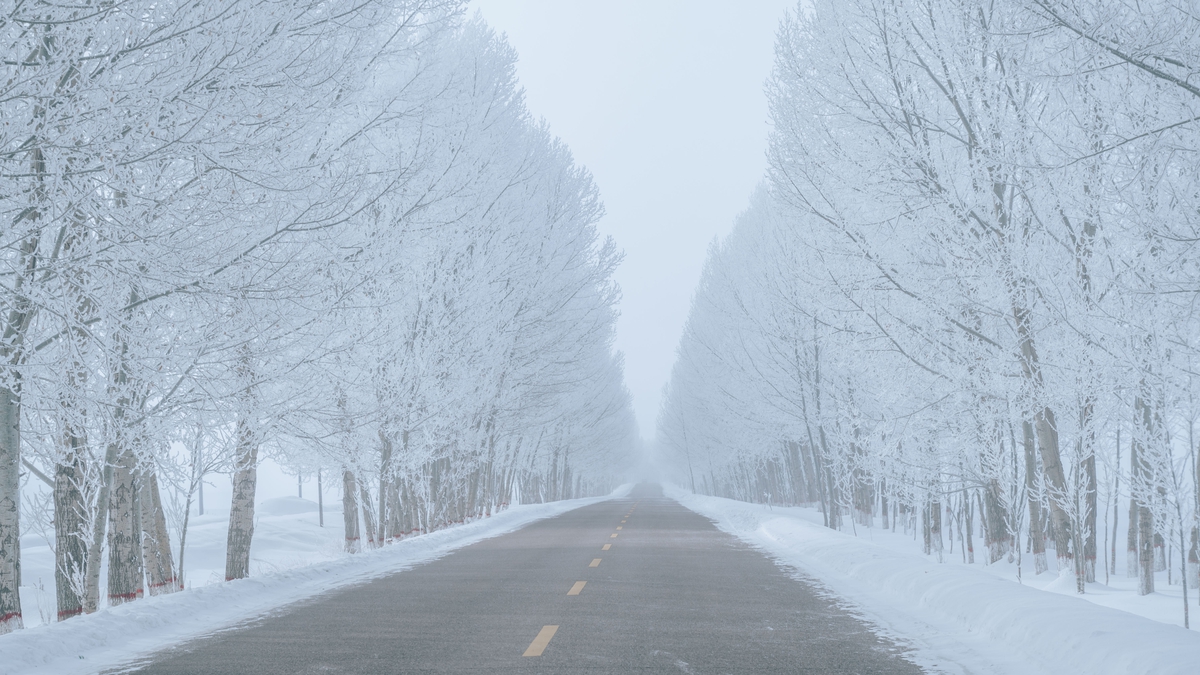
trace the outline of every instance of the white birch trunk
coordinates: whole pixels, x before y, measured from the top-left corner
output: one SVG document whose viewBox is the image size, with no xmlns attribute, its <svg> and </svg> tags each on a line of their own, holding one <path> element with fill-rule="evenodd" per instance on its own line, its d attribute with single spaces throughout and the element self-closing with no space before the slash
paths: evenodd
<svg viewBox="0 0 1200 675">
<path fill-rule="evenodd" d="M 19 473 L 18 469 L 20 460 L 19 407 L 17 394 L 0 386 L 0 636 L 23 627 L 22 613 L 19 594 L 20 578 Z"/>
<path fill-rule="evenodd" d="M 354 554 L 361 550 L 358 507 L 356 496 L 357 489 L 354 474 L 348 470 L 343 470 L 343 515 L 345 535 L 345 552 Z"/>
<path fill-rule="evenodd" d="M 227 541 L 226 564 L 226 581 L 249 577 L 250 548 L 253 535 L 256 486 L 258 445 L 246 420 L 239 421 L 238 444 L 238 455 L 236 461 Z"/>
<path fill-rule="evenodd" d="M 113 472 L 113 483 L 108 502 L 109 525 L 108 532 L 108 601 L 110 606 L 116 606 L 138 598 L 143 576 L 141 534 L 137 514 L 139 508 L 135 480 L 135 459 L 132 452 L 127 449 L 119 457 Z"/>
<path fill-rule="evenodd" d="M 1041 508 L 1041 501 L 1038 493 L 1036 480 L 1037 472 L 1035 439 L 1033 425 L 1029 422 L 1023 420 L 1022 424 L 1025 461 L 1025 483 L 1029 521 L 1030 550 L 1034 558 L 1035 575 L 1040 575 L 1048 570 L 1048 563 L 1045 550 L 1045 540 L 1044 519 Z"/>
</svg>

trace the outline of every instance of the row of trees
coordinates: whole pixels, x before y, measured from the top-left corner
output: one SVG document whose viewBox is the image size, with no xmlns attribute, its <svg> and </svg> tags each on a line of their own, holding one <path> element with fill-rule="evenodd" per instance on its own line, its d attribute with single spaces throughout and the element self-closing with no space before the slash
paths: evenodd
<svg viewBox="0 0 1200 675">
<path fill-rule="evenodd" d="M 1156 572 L 1171 564 L 1185 585 L 1196 585 L 1200 477 L 1196 461 L 1199 259 L 1200 89 L 1190 80 L 1200 68 L 1200 19 L 1177 2 L 822 0 L 802 4 L 777 35 L 776 66 L 768 87 L 773 122 L 769 177 L 727 239 L 712 247 L 658 420 L 660 440 L 695 490 L 749 500 L 819 502 L 830 527 L 911 520 L 924 530 L 926 551 L 940 553 L 943 527 L 955 530 L 973 556 L 973 531 L 984 534 L 987 562 L 1025 552 L 1045 572 L 1047 546 L 1084 592 L 1102 554 L 1106 572 L 1117 564 L 1118 515 L 1125 527 L 1128 568 L 1143 594 L 1153 592 Z"/>
<path fill-rule="evenodd" d="M 229 472 L 233 480 L 225 577 L 248 575 L 259 456 L 268 453 L 292 469 L 334 471 L 342 476 L 347 551 L 489 513 L 512 501 L 541 501 L 606 492 L 637 439 L 619 356 L 611 350 L 618 291 L 611 277 L 620 254 L 594 230 L 602 211 L 591 177 L 524 107 L 511 50 L 478 21 L 464 21 L 459 0 L 371 0 L 346 6 L 313 0 L 53 2 L 39 0 L 10 6 L 0 24 L 6 55 L 0 106 L 0 211 L 8 225 L 0 255 L 0 634 L 21 627 L 20 520 L 53 527 L 59 620 L 101 606 L 101 563 L 107 559 L 108 604 L 181 588 L 187 512 L 206 473 Z M 182 522 L 171 523 L 163 504 L 166 491 L 183 495 Z"/>
</svg>

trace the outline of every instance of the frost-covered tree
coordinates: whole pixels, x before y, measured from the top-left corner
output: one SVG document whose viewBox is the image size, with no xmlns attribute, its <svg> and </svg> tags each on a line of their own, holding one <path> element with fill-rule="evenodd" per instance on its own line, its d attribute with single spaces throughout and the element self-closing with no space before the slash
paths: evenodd
<svg viewBox="0 0 1200 675">
<path fill-rule="evenodd" d="M 1179 569 L 1197 518 L 1197 479 L 1191 463 L 1195 313 L 1194 217 L 1197 99 L 1188 82 L 1197 40 L 1196 19 L 1169 2 L 1149 7 L 1130 3 L 1001 3 L 858 0 L 802 4 L 779 30 L 775 71 L 768 85 L 773 124 L 768 180 L 728 238 L 714 246 L 694 302 L 660 418 L 661 441 L 695 489 L 752 500 L 783 499 L 820 503 L 832 528 L 851 515 L 860 524 L 919 521 L 927 553 L 940 552 L 945 515 L 979 526 L 990 562 L 1028 551 L 1038 573 L 1047 570 L 1046 549 L 1075 574 L 1079 591 L 1096 578 L 1098 554 L 1117 474 L 1129 499 L 1131 566 L 1150 593 L 1166 542 L 1180 550 Z"/>
<path fill-rule="evenodd" d="M 0 633 L 21 627 L 19 527 L 21 493 L 52 492 L 59 618 L 99 608 L 105 586 L 110 605 L 181 588 L 188 510 L 206 473 L 229 470 L 234 481 L 225 576 L 249 575 L 258 463 L 267 453 L 294 467 L 330 469 L 344 477 L 348 547 L 356 551 L 360 537 L 379 542 L 490 512 L 511 499 L 556 499 L 606 490 L 635 440 L 619 356 L 612 353 L 615 250 L 594 231 L 601 207 L 589 176 L 524 108 L 509 49 L 480 23 L 464 21 L 458 0 L 371 1 L 345 7 L 304 0 L 242 0 L 229 3 L 23 3 L 10 9 L 0 30 L 6 45 L 0 207 L 10 224 L 0 288 L 5 321 L 0 390 Z M 180 494 L 182 518 L 164 506 Z"/>
</svg>

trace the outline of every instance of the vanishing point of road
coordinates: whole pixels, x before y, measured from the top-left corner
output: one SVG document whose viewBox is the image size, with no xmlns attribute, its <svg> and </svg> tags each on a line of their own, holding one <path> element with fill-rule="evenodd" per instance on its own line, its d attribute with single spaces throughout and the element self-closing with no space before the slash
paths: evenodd
<svg viewBox="0 0 1200 675">
<path fill-rule="evenodd" d="M 132 672 L 157 675 L 452 674 L 692 673 L 697 674 L 920 673 L 898 647 L 879 636 L 824 591 L 797 579 L 760 553 L 717 529 L 709 520 L 662 496 L 658 486 L 640 485 L 626 498 L 596 503 L 463 548 L 427 564 L 290 606 L 272 615 L 153 656 Z"/>
</svg>

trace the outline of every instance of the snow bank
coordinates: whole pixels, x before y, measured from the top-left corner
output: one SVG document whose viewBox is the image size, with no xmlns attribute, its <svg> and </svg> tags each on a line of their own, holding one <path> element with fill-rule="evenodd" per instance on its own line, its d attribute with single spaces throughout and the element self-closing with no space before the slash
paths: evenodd
<svg viewBox="0 0 1200 675">
<path fill-rule="evenodd" d="M 513 531 L 533 522 L 552 517 L 583 506 L 626 495 L 632 486 L 627 484 L 606 497 L 514 506 L 490 517 L 401 541 L 381 549 L 278 572 L 268 573 L 237 581 L 201 586 L 170 595 L 147 598 L 60 623 L 52 623 L 0 636 L 0 675 L 23 673 L 53 673 L 60 675 L 97 672 L 134 661 L 153 652 L 260 616 L 285 605 L 336 589 L 392 574 L 433 560 L 472 543 Z M 295 508 L 296 504 L 280 503 L 280 510 Z"/>
<path fill-rule="evenodd" d="M 937 564 L 918 554 L 907 554 L 811 523 L 795 509 L 784 509 L 695 495 L 666 486 L 665 494 L 716 522 L 718 527 L 765 551 L 779 561 L 819 580 L 834 593 L 851 601 L 868 618 L 913 647 L 917 662 L 928 667 L 972 672 L 1170 674 L 1200 673 L 1200 633 L 1097 605 L 1078 598 L 1032 589 L 970 567 Z"/>
</svg>

